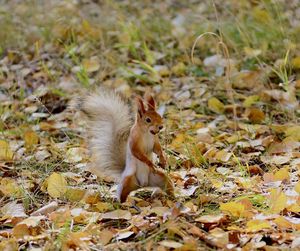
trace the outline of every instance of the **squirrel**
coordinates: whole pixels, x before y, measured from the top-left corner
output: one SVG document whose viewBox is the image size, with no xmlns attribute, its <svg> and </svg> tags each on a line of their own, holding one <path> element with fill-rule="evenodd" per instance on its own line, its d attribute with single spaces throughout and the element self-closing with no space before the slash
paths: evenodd
<svg viewBox="0 0 300 251">
<path fill-rule="evenodd" d="M 92 164 L 88 170 L 99 177 L 103 177 L 112 179 L 118 183 L 117 192 L 117 199 L 121 202 L 125 202 L 130 192 L 142 187 L 159 187 L 169 195 L 174 196 L 174 192 L 173 183 L 165 172 L 156 168 L 152 158 L 153 151 L 159 158 L 160 167 L 165 168 L 167 163 L 161 146 L 159 140 L 158 134 L 163 128 L 163 120 L 156 110 L 156 104 L 151 94 L 145 94 L 144 99 L 138 96 L 136 97 L 137 111 L 134 122 L 130 107 L 127 103 L 115 90 L 100 89 L 81 98 L 80 103 L 80 110 L 89 117 L 87 121 L 89 132 L 89 147 L 92 158 Z"/>
</svg>

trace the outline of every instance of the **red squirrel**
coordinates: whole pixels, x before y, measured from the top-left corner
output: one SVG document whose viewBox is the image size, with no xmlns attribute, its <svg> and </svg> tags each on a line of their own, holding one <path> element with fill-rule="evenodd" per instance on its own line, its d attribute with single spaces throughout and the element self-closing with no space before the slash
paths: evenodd
<svg viewBox="0 0 300 251">
<path fill-rule="evenodd" d="M 142 187 L 158 187 L 170 195 L 174 196 L 174 190 L 172 182 L 166 173 L 156 168 L 152 158 L 153 151 L 158 156 L 161 167 L 166 167 L 166 160 L 161 146 L 159 140 L 158 133 L 163 129 L 163 118 L 157 113 L 155 101 L 151 95 L 145 95 L 144 99 L 136 96 L 137 112 L 134 123 L 129 106 L 121 97 L 118 93 L 112 90 L 100 89 L 99 90 L 84 97 L 81 100 L 80 109 L 88 116 L 89 138 L 89 145 L 92 158 L 92 164 L 89 169 L 93 173 L 100 177 L 109 177 L 118 182 L 117 195 L 118 201 L 125 202 L 130 192 Z"/>
</svg>

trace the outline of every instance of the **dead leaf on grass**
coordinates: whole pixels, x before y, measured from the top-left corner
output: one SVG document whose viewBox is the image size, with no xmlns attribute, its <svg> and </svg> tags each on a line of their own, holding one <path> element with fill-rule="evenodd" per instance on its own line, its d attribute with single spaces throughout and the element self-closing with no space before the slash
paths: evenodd
<svg viewBox="0 0 300 251">
<path fill-rule="evenodd" d="M 58 198 L 62 197 L 66 194 L 67 190 L 67 183 L 65 179 L 61 174 L 57 173 L 53 173 L 48 177 L 47 182 L 47 191 L 50 196 L 54 198 Z"/>
</svg>

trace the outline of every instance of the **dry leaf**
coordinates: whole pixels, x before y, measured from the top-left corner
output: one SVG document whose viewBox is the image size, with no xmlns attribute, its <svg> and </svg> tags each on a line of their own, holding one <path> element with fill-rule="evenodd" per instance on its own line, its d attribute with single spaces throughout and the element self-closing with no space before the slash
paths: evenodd
<svg viewBox="0 0 300 251">
<path fill-rule="evenodd" d="M 214 97 L 213 97 L 208 100 L 208 108 L 212 111 L 219 114 L 223 114 L 225 110 L 224 104 L 221 101 Z"/>
<path fill-rule="evenodd" d="M 120 219 L 129 220 L 133 217 L 132 216 L 130 212 L 126 210 L 121 210 L 119 209 L 111 212 L 105 213 L 104 212 L 101 216 L 102 219 L 110 219 L 117 220 L 115 219 L 119 220 Z"/>
<path fill-rule="evenodd" d="M 24 208 L 22 204 L 18 204 L 18 203 L 14 201 L 9 203 L 8 203 L 1 208 L 0 211 L 3 216 L 8 217 L 18 217 L 22 218 L 27 216 L 25 212 Z"/>
<path fill-rule="evenodd" d="M 0 162 L 1 160 L 4 161 L 11 161 L 13 158 L 13 152 L 12 152 L 8 143 L 9 142 L 3 141 L 5 140 L 0 140 Z"/>
<path fill-rule="evenodd" d="M 248 221 L 246 225 L 247 225 L 246 230 L 248 232 L 257 232 L 265 229 L 269 229 L 272 228 L 271 224 L 266 220 L 252 220 Z"/>
<path fill-rule="evenodd" d="M 219 224 L 222 221 L 226 220 L 226 219 L 225 215 L 221 214 L 219 215 L 204 215 L 199 217 L 195 219 L 196 222 L 205 223 L 215 223 Z"/>
<path fill-rule="evenodd" d="M 120 240 L 125 239 L 129 237 L 135 233 L 132 231 L 123 231 L 125 232 L 121 232 L 117 234 L 116 239 L 116 240 Z"/>
<path fill-rule="evenodd" d="M 180 248 L 184 245 L 183 244 L 175 241 L 169 240 L 162 240 L 164 241 L 160 241 L 159 244 L 165 247 L 169 248 L 173 248 L 175 249 Z"/>
<path fill-rule="evenodd" d="M 289 182 L 290 178 L 290 174 L 289 173 L 288 168 L 282 168 L 274 174 L 274 180 L 277 181 L 282 181 Z"/>
<path fill-rule="evenodd" d="M 247 108 L 245 113 L 249 120 L 254 123 L 261 123 L 265 118 L 265 116 L 262 110 L 257 108 Z"/>
<path fill-rule="evenodd" d="M 245 206 L 243 204 L 236 202 L 229 202 L 227 203 L 221 203 L 220 206 L 220 210 L 224 212 L 230 213 L 232 216 L 237 217 L 241 217 L 245 211 Z"/>
<path fill-rule="evenodd" d="M 48 177 L 47 182 L 47 191 L 50 196 L 54 198 L 60 198 L 64 196 L 66 194 L 67 190 L 67 183 L 65 179 L 61 174 L 57 173 L 53 173 Z"/>
<path fill-rule="evenodd" d="M 21 187 L 17 184 L 16 180 L 9 178 L 0 178 L 0 190 L 4 195 L 14 197 L 19 198 L 23 196 L 23 192 Z"/>
<path fill-rule="evenodd" d="M 99 237 L 99 241 L 100 241 L 102 245 L 106 245 L 110 242 L 114 235 L 115 234 L 111 231 L 106 229 L 103 229 L 100 233 L 98 237 Z"/>
<path fill-rule="evenodd" d="M 275 214 L 279 213 L 284 209 L 286 208 L 287 204 L 287 196 L 279 189 L 272 189 L 270 192 L 269 203 L 270 209 L 270 213 L 274 213 Z"/>
<path fill-rule="evenodd" d="M 93 57 L 89 59 L 84 59 L 82 63 L 82 64 L 84 68 L 88 73 L 95 72 L 99 70 L 100 66 L 98 59 L 95 57 Z"/>
<path fill-rule="evenodd" d="M 24 133 L 25 148 L 28 150 L 32 150 L 39 142 L 39 138 L 37 134 L 33 131 L 28 131 Z"/>
</svg>

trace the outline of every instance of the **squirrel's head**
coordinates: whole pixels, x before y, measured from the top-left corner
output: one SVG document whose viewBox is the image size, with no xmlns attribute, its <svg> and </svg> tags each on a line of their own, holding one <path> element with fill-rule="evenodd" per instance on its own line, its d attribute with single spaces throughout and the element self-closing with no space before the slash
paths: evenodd
<svg viewBox="0 0 300 251">
<path fill-rule="evenodd" d="M 161 116 L 156 112 L 156 105 L 154 100 L 152 96 L 150 95 L 145 95 L 145 96 L 144 100 L 140 97 L 136 97 L 138 110 L 137 117 L 137 123 L 146 130 L 150 133 L 154 135 L 158 134 L 163 127 L 163 120 Z M 144 106 L 144 102 L 145 100 L 146 106 L 147 107 Z"/>
</svg>

